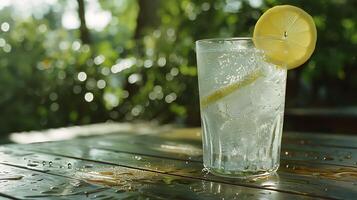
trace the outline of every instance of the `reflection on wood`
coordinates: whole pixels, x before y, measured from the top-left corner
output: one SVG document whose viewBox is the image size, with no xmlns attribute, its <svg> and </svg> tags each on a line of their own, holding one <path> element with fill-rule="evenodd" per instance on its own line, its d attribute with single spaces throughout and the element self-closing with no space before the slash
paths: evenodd
<svg viewBox="0 0 357 200">
<path fill-rule="evenodd" d="M 353 199 L 357 194 L 357 168 L 355 164 L 357 156 L 357 148 L 341 147 L 331 146 L 326 137 L 322 137 L 320 144 L 318 139 L 303 133 L 300 139 L 296 133 L 284 135 L 281 165 L 277 173 L 271 176 L 246 180 L 223 178 L 211 175 L 202 170 L 202 154 L 199 129 L 179 129 L 172 132 L 165 130 L 155 134 L 119 134 L 77 139 L 67 141 L 24 145 L 10 145 L 0 147 L 0 197 L 10 196 L 12 198 L 54 198 L 77 199 L 95 198 L 108 199 L 142 198 L 159 199 L 275 199 Z M 342 146 L 347 138 L 339 138 L 334 136 L 338 144 Z"/>
</svg>

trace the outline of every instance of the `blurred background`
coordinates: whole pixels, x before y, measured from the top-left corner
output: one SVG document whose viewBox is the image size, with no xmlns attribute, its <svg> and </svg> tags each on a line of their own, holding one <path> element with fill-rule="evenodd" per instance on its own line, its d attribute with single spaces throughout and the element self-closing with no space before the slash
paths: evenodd
<svg viewBox="0 0 357 200">
<path fill-rule="evenodd" d="M 194 45 L 194 41 L 202 38 L 244 36 L 251 36 L 255 23 L 263 12 L 274 5 L 283 4 L 295 5 L 305 10 L 313 16 L 318 29 L 318 40 L 315 52 L 309 61 L 299 68 L 289 71 L 287 88 L 285 130 L 327 131 L 356 133 L 357 111 L 357 63 L 356 59 L 357 45 L 357 1 L 349 0 L 316 0 L 312 1 L 280 0 L 224 0 L 220 1 L 208 0 L 77 0 L 0 0 L 0 139 L 12 132 L 26 131 L 110 121 L 127 122 L 136 122 L 149 121 L 160 124 L 172 123 L 181 126 L 200 126 L 197 75 Z"/>
</svg>

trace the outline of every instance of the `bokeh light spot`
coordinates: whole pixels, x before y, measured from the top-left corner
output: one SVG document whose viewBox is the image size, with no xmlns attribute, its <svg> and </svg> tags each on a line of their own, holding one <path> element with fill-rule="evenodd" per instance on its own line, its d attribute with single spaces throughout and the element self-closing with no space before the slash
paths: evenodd
<svg viewBox="0 0 357 200">
<path fill-rule="evenodd" d="M 94 97 L 93 93 L 89 92 L 88 92 L 86 93 L 85 94 L 84 99 L 86 100 L 84 101 L 91 102 L 92 102 L 94 98 Z"/>
<path fill-rule="evenodd" d="M 137 105 L 131 110 L 131 114 L 134 116 L 136 116 L 140 115 L 140 114 L 143 110 L 143 106 L 139 105 Z"/>
<path fill-rule="evenodd" d="M 158 66 L 162 67 L 166 65 L 166 58 L 165 57 L 161 57 L 157 60 Z"/>
<path fill-rule="evenodd" d="M 178 68 L 174 68 L 176 67 L 172 68 L 170 71 L 170 74 L 173 76 L 177 76 L 179 72 Z"/>
<path fill-rule="evenodd" d="M 83 82 L 84 81 L 87 79 L 87 74 L 84 72 L 79 72 L 77 76 L 78 80 Z"/>
<path fill-rule="evenodd" d="M 10 30 L 10 26 L 8 22 L 3 22 L 1 25 L 1 30 L 4 32 L 8 32 Z"/>
<path fill-rule="evenodd" d="M 50 100 L 55 101 L 59 98 L 58 97 L 57 93 L 53 92 L 52 93 L 51 92 L 49 96 Z"/>
<path fill-rule="evenodd" d="M 12 47 L 11 46 L 10 44 L 6 44 L 3 48 L 3 51 L 7 53 L 11 52 Z"/>
<path fill-rule="evenodd" d="M 153 63 L 153 61 L 149 59 L 148 59 L 144 61 L 144 66 L 145 68 L 149 68 L 152 67 Z"/>
<path fill-rule="evenodd" d="M 101 64 L 105 61 L 105 57 L 103 55 L 99 55 L 94 58 L 94 62 L 96 65 L 100 65 Z"/>
<path fill-rule="evenodd" d="M 126 58 L 128 59 L 123 59 L 121 60 L 116 64 L 111 67 L 111 72 L 114 73 L 118 73 L 133 66 L 136 63 L 136 59 L 134 58 Z"/>
<path fill-rule="evenodd" d="M 72 50 L 74 51 L 78 51 L 80 49 L 81 45 L 82 44 L 78 41 L 74 41 L 72 44 Z"/>
<path fill-rule="evenodd" d="M 208 11 L 210 8 L 210 4 L 208 2 L 204 2 L 201 6 L 201 9 L 204 11 Z"/>
<path fill-rule="evenodd" d="M 128 77 L 128 82 L 131 84 L 133 84 L 139 81 L 141 81 L 142 78 L 140 74 L 133 74 Z"/>
<path fill-rule="evenodd" d="M 58 110 L 59 108 L 59 104 L 55 102 L 50 105 L 50 110 L 54 112 Z"/>
<path fill-rule="evenodd" d="M 176 93 L 171 93 L 165 97 L 165 102 L 170 103 L 171 103 L 176 100 L 177 96 Z"/>
<path fill-rule="evenodd" d="M 98 80 L 97 83 L 97 87 L 100 89 L 102 89 L 106 87 L 106 82 L 105 81 L 101 79 L 102 80 Z"/>
</svg>

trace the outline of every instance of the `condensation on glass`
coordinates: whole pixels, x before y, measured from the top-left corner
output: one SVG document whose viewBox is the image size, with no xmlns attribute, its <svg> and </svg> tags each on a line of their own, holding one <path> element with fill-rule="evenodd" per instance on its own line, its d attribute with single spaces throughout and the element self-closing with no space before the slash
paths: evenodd
<svg viewBox="0 0 357 200">
<path fill-rule="evenodd" d="M 227 39 L 214 39 L 200 40 L 196 42 L 200 103 L 203 138 L 203 155 L 204 165 L 212 174 L 231 177 L 249 177 L 269 174 L 276 171 L 279 166 L 281 137 L 282 133 L 285 96 L 286 76 L 287 70 L 268 62 L 263 51 L 256 49 L 251 38 L 229 38 Z"/>
</svg>

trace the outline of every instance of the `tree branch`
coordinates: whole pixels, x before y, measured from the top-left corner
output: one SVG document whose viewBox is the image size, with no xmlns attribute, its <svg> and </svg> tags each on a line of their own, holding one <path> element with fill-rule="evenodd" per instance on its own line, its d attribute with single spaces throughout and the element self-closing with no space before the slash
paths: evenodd
<svg viewBox="0 0 357 200">
<path fill-rule="evenodd" d="M 82 43 L 86 44 L 90 44 L 90 34 L 86 24 L 85 13 L 85 5 L 84 0 L 77 0 L 78 6 L 78 13 L 80 21 L 80 36 Z"/>
</svg>

